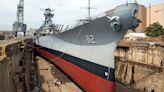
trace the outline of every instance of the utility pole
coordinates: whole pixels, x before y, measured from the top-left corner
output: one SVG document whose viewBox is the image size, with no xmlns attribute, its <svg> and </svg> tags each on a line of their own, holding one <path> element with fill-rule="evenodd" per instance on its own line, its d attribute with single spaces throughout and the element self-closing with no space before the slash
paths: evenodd
<svg viewBox="0 0 164 92">
<path fill-rule="evenodd" d="M 17 6 L 17 17 L 16 15 L 17 19 L 14 23 L 13 26 L 13 30 L 15 33 L 16 38 L 17 36 L 18 31 L 19 32 L 23 32 L 24 33 L 24 37 L 26 32 L 27 27 L 25 23 L 24 25 L 24 0 L 20 0 L 19 4 Z"/>
</svg>

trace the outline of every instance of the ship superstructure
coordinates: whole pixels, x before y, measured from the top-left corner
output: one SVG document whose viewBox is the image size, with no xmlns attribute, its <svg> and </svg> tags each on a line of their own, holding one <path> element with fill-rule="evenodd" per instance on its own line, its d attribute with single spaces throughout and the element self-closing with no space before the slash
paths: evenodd
<svg viewBox="0 0 164 92">
<path fill-rule="evenodd" d="M 54 11 L 49 8 L 48 8 L 43 11 L 45 11 L 44 16 L 45 16 L 45 20 L 41 27 L 40 27 L 38 31 L 40 32 L 38 33 L 45 34 L 53 34 L 55 29 L 55 25 L 53 23 L 52 19 L 54 15 L 52 12 L 52 11 Z"/>
</svg>

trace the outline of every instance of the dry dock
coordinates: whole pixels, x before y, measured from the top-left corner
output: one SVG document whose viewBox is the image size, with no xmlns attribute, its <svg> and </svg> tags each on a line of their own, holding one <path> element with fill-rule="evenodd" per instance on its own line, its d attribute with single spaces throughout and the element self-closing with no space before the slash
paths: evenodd
<svg viewBox="0 0 164 92">
<path fill-rule="evenodd" d="M 32 37 L 17 37 L 19 38 L 15 38 L 7 40 L 0 40 L 0 92 L 85 92 L 77 86 L 72 80 L 57 67 L 48 61 L 38 56 L 37 55 L 34 62 L 33 59 L 33 41 Z M 116 84 L 116 88 L 117 92 L 163 92 L 164 88 L 164 79 L 163 81 L 164 75 L 164 43 L 160 42 L 151 44 L 147 42 L 138 42 L 134 43 L 128 42 L 122 42 L 124 43 L 119 43 L 115 54 L 116 66 L 116 70 L 115 75 L 118 82 Z"/>
<path fill-rule="evenodd" d="M 49 61 L 37 56 L 35 60 L 36 60 L 37 64 L 33 64 L 36 63 L 31 59 L 33 59 L 32 44 L 33 46 L 32 40 L 33 42 L 32 37 L 18 37 L 20 38 L 16 38 L 5 40 L 0 40 L 0 92 L 47 92 L 83 92 L 75 83 L 57 67 L 49 62 Z M 122 90 L 126 88 L 119 85 L 119 90 L 117 91 Z M 60 81 L 61 83 L 61 85 L 55 85 L 56 81 Z"/>
</svg>

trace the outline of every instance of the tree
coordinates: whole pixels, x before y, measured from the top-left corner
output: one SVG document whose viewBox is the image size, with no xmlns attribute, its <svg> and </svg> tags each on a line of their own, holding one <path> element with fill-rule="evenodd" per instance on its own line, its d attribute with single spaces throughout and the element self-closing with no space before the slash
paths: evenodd
<svg viewBox="0 0 164 92">
<path fill-rule="evenodd" d="M 157 22 L 154 23 L 150 25 L 144 30 L 147 36 L 153 37 L 164 36 L 164 30 L 162 25 L 161 25 Z"/>
</svg>

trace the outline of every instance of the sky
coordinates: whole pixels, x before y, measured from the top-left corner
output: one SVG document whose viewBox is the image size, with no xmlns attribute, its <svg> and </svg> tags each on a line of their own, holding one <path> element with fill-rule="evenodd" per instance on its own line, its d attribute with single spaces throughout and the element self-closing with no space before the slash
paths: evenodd
<svg viewBox="0 0 164 92">
<path fill-rule="evenodd" d="M 88 14 L 86 9 L 85 8 L 88 4 L 88 0 L 24 0 L 25 5 L 24 20 L 25 24 L 27 24 L 28 29 L 32 28 L 36 28 L 35 29 L 40 27 L 44 20 L 43 11 L 40 10 L 50 7 L 49 8 L 56 10 L 54 12 L 53 22 L 56 24 L 62 24 L 71 26 L 74 25 L 76 20 L 86 18 Z M 13 23 L 16 19 L 17 4 L 19 3 L 19 0 L 0 0 L 0 30 L 12 30 L 12 25 Z M 115 7 L 115 6 L 120 5 L 126 3 L 126 0 L 95 0 L 91 0 L 91 7 L 93 7 L 93 9 L 91 11 L 91 16 L 99 15 L 100 14 Z M 138 3 L 143 5 L 148 6 L 150 2 L 153 6 L 155 4 L 164 3 L 164 0 L 137 0 Z M 134 2 L 134 0 L 127 0 L 129 2 Z"/>
</svg>

